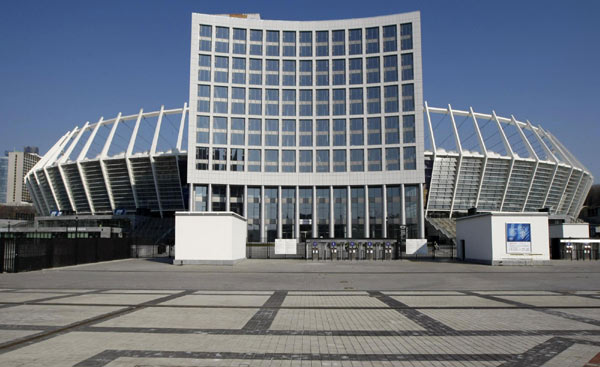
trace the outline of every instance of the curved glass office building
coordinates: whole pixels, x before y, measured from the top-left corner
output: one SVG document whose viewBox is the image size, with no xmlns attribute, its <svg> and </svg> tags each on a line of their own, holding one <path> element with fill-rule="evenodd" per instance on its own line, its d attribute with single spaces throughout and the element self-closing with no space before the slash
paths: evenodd
<svg viewBox="0 0 600 367">
<path fill-rule="evenodd" d="M 422 190 L 424 180 L 423 155 L 423 111 L 419 12 L 373 18 L 306 22 L 261 20 L 257 15 L 225 16 L 193 14 L 192 23 L 190 98 L 190 131 L 188 145 L 188 181 L 192 184 L 191 206 L 193 210 L 234 211 L 248 218 L 248 241 L 253 242 L 272 242 L 276 238 L 294 238 L 304 235 L 308 238 L 372 238 L 395 237 L 400 224 L 408 225 L 408 238 L 424 237 Z"/>
</svg>

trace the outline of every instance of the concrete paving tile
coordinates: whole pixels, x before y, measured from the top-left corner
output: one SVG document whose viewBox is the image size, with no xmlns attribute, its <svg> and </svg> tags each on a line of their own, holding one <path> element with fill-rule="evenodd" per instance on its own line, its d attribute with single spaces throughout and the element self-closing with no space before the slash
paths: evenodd
<svg viewBox="0 0 600 367">
<path fill-rule="evenodd" d="M 18 289 L 14 290 L 14 292 L 19 293 L 23 292 L 28 293 L 34 292 L 43 293 L 80 293 L 89 292 L 93 290 L 91 289 L 50 289 L 39 288 L 35 289 Z"/>
<path fill-rule="evenodd" d="M 53 326 L 62 326 L 112 312 L 119 310 L 121 307 L 97 306 L 66 306 L 35 304 L 37 305 L 21 305 L 4 309 L 0 313 L 0 324 L 13 325 L 30 325 Z"/>
<path fill-rule="evenodd" d="M 564 307 L 562 306 L 571 307 L 575 306 L 592 307 L 600 307 L 600 300 L 575 296 L 557 295 L 555 296 L 545 296 L 541 297 L 531 296 L 501 296 L 500 298 L 519 302 L 534 306 L 545 307 Z"/>
<path fill-rule="evenodd" d="M 600 348 L 593 346 L 581 344 L 574 344 L 544 364 L 544 367 L 562 367 L 575 366 L 580 367 L 585 365 L 600 352 Z M 595 366 L 593 364 L 589 367 Z"/>
<path fill-rule="evenodd" d="M 574 293 L 576 294 L 591 295 L 600 295 L 600 291 L 575 291 Z"/>
<path fill-rule="evenodd" d="M 600 308 L 582 308 L 570 309 L 562 308 L 560 309 L 553 309 L 556 311 L 582 317 L 596 320 L 600 321 Z"/>
<path fill-rule="evenodd" d="M 6 343 L 11 341 L 32 335 L 37 333 L 41 331 L 31 330 L 0 330 L 0 344 Z"/>
<path fill-rule="evenodd" d="M 330 294 L 342 296 L 343 295 L 365 295 L 369 294 L 365 291 L 338 291 L 334 290 L 330 291 L 323 290 L 325 291 L 290 291 L 289 290 L 288 295 L 315 295 Z"/>
<path fill-rule="evenodd" d="M 228 295 L 232 294 L 249 295 L 270 295 L 274 293 L 271 291 L 246 291 L 242 290 L 238 291 L 229 291 L 217 290 L 215 291 L 198 291 L 191 293 L 194 294 L 223 294 Z"/>
<path fill-rule="evenodd" d="M 391 297 L 411 307 L 513 307 L 505 303 L 490 300 L 475 296 L 455 296 L 450 295 L 446 296 L 393 296 Z"/>
<path fill-rule="evenodd" d="M 131 305 L 135 305 L 153 300 L 159 298 L 164 297 L 164 295 L 159 295 L 125 294 L 87 294 L 76 296 L 47 301 L 41 303 L 54 303 L 77 304 L 108 304 Z"/>
<path fill-rule="evenodd" d="M 350 310 L 304 309 L 281 309 L 277 314 L 271 326 L 271 330 L 425 330 L 420 326 L 394 310 L 390 310 L 381 309 L 356 311 Z"/>
<path fill-rule="evenodd" d="M 106 290 L 99 293 L 103 294 L 173 294 L 181 292 L 180 290 L 145 290 L 142 289 L 138 290 Z"/>
<path fill-rule="evenodd" d="M 382 291 L 383 294 L 388 295 L 404 295 L 408 294 L 415 295 L 464 295 L 464 294 L 458 291 L 446 291 L 442 290 L 436 291 L 419 291 L 415 290 L 415 291 L 406 290 L 404 291 Z"/>
<path fill-rule="evenodd" d="M 561 317 L 545 314 L 538 311 L 527 309 L 476 309 L 472 310 L 466 309 L 421 309 L 419 311 L 457 330 L 600 330 L 600 327 L 570 320 Z"/>
<path fill-rule="evenodd" d="M 266 301 L 270 297 L 266 295 L 252 296 L 248 295 L 244 296 L 226 295 L 186 295 L 168 301 L 160 304 L 162 305 L 181 306 L 238 306 L 261 307 Z"/>
<path fill-rule="evenodd" d="M 523 294 L 542 295 L 557 295 L 557 293 L 555 292 L 550 291 L 530 290 L 531 291 L 525 290 L 507 290 L 487 291 L 483 290 L 485 291 L 473 291 L 476 293 L 486 295 L 519 295 Z"/>
<path fill-rule="evenodd" d="M 162 307 L 158 308 L 147 308 L 130 313 L 124 315 L 95 325 L 101 327 L 126 327 L 162 328 L 223 329 L 241 329 L 259 309 L 255 308 L 232 309 L 212 308 L 189 308 Z"/>
<path fill-rule="evenodd" d="M 385 307 L 387 306 L 376 298 L 367 296 L 362 297 L 358 296 L 326 296 L 304 295 L 306 296 L 298 295 L 288 295 L 281 306 L 292 307 L 344 307 L 348 308 L 365 307 Z"/>
<path fill-rule="evenodd" d="M 38 292 L 34 293 L 8 293 L 4 292 L 0 294 L 0 302 L 32 302 L 38 300 L 56 296 L 64 296 L 64 293 L 42 293 Z"/>
</svg>

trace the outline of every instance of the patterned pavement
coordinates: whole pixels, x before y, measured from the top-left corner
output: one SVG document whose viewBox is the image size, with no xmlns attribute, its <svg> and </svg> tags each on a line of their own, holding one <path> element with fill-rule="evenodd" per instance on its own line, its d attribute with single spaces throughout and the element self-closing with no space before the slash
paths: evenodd
<svg viewBox="0 0 600 367">
<path fill-rule="evenodd" d="M 0 366 L 76 366 L 80 367 L 189 366 L 371 366 L 503 366 L 577 366 L 600 367 L 600 291 L 571 292 L 532 290 L 507 291 L 497 290 L 468 291 L 464 290 L 392 291 L 378 290 L 334 291 L 279 290 L 267 291 L 204 290 L 84 289 L 13 289 L 0 289 Z"/>
</svg>

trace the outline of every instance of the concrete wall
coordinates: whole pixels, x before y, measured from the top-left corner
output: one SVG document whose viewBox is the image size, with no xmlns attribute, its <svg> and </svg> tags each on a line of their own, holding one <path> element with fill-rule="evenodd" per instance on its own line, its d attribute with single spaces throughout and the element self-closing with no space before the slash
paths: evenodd
<svg viewBox="0 0 600 367">
<path fill-rule="evenodd" d="M 587 238 L 590 236 L 589 229 L 589 224 L 585 223 L 566 223 L 560 224 L 550 225 L 549 230 L 550 238 Z"/>
<path fill-rule="evenodd" d="M 549 261 L 549 240 L 548 219 L 546 213 L 523 213 L 515 214 L 494 212 L 457 219 L 457 235 L 458 257 L 462 256 L 461 241 L 465 240 L 465 259 L 469 261 L 480 262 L 495 265 L 503 265 L 531 264 Z M 506 233 L 507 223 L 530 223 L 531 253 L 507 253 L 507 238 Z"/>
<path fill-rule="evenodd" d="M 175 264 L 233 264 L 238 261 L 245 258 L 247 228 L 245 219 L 237 214 L 229 212 L 177 212 L 175 220 Z"/>
</svg>

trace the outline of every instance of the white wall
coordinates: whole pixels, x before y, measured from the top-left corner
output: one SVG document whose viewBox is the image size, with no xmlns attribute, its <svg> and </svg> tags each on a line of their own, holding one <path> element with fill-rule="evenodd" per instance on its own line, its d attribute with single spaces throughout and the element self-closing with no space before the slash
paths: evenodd
<svg viewBox="0 0 600 367">
<path fill-rule="evenodd" d="M 585 223 L 566 223 L 562 224 L 550 225 L 550 238 L 588 238 L 590 234 L 589 233 L 589 224 Z"/>
<path fill-rule="evenodd" d="M 247 232 L 245 219 L 237 214 L 229 212 L 177 212 L 175 223 L 175 264 L 201 264 L 206 263 L 231 264 L 245 258 L 246 248 L 246 238 Z"/>
<path fill-rule="evenodd" d="M 539 261 L 549 261 L 549 239 L 548 218 L 546 213 L 528 213 L 516 214 L 495 212 L 490 214 L 485 214 L 457 219 L 457 236 L 458 256 L 461 257 L 461 240 L 465 240 L 465 247 L 466 259 L 494 264 Z M 531 227 L 531 253 L 523 254 L 513 254 L 507 252 L 506 230 L 506 223 L 529 223 Z"/>
</svg>

